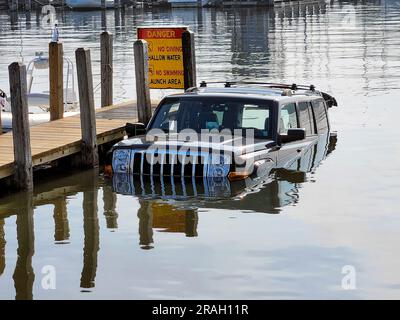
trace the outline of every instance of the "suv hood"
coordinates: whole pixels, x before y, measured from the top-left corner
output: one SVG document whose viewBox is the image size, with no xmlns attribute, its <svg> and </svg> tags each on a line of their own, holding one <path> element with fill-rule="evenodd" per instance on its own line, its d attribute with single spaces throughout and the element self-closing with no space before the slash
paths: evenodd
<svg viewBox="0 0 400 320">
<path fill-rule="evenodd" d="M 146 149 L 148 148 L 155 149 L 179 151 L 183 146 L 184 150 L 194 151 L 205 150 L 203 151 L 218 150 L 233 153 L 240 155 L 270 148 L 275 145 L 274 141 L 270 139 L 257 139 L 238 136 L 224 136 L 220 134 L 208 134 L 205 139 L 209 139 L 203 141 L 173 133 L 174 134 L 165 134 L 165 136 L 161 138 L 150 134 L 138 136 L 129 139 L 123 140 L 116 144 L 113 148 Z"/>
</svg>

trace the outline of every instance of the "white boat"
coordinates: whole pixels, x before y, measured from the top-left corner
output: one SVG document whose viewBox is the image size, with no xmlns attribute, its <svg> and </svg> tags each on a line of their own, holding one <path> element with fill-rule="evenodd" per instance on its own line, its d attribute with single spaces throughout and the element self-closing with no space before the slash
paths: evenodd
<svg viewBox="0 0 400 320">
<path fill-rule="evenodd" d="M 211 6 L 219 2 L 217 1 L 219 0 L 168 0 L 168 2 L 173 8 L 177 8 L 184 7 L 182 8 L 189 7 L 204 7 Z"/>
<path fill-rule="evenodd" d="M 27 97 L 29 113 L 29 122 L 31 126 L 50 121 L 49 103 L 50 97 L 49 92 L 31 92 L 34 76 L 34 71 L 41 69 L 49 69 L 49 64 L 48 57 L 39 52 L 33 60 L 27 65 L 27 83 L 28 89 Z M 78 101 L 74 89 L 74 69 L 73 62 L 68 58 L 64 58 L 64 63 L 65 67 L 64 74 L 64 81 L 65 85 L 64 90 L 64 117 L 79 114 Z M 6 97 L 4 93 L 0 90 L 1 123 L 4 131 L 8 131 L 12 129 L 12 117 L 10 99 Z"/>
<path fill-rule="evenodd" d="M 71 8 L 74 9 L 101 9 L 102 7 L 102 1 L 100 0 L 66 0 L 66 5 Z M 113 8 L 114 6 L 114 0 L 105 0 L 106 9 L 107 8 Z"/>
</svg>

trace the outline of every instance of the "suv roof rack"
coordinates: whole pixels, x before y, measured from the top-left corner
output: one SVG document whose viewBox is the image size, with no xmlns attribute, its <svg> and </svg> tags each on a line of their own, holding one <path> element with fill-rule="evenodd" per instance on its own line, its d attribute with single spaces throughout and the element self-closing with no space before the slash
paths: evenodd
<svg viewBox="0 0 400 320">
<path fill-rule="evenodd" d="M 315 86 L 311 84 L 312 85 L 305 85 L 293 83 L 293 84 L 272 83 L 268 82 L 248 81 L 217 81 L 209 82 L 203 81 L 200 83 L 200 87 L 207 87 L 208 84 L 224 84 L 224 86 L 228 88 L 237 85 L 257 85 L 269 88 L 286 89 L 290 89 L 295 91 L 298 90 L 304 90 L 315 91 Z"/>
<path fill-rule="evenodd" d="M 224 84 L 224 88 L 229 88 L 233 86 L 242 85 L 256 85 L 262 87 L 274 89 L 288 89 L 294 91 L 298 91 L 300 90 L 305 91 L 309 91 L 322 96 L 326 103 L 329 108 L 333 106 L 337 106 L 337 102 L 334 97 L 326 93 L 321 91 L 317 91 L 315 85 L 311 84 L 312 85 L 306 85 L 293 83 L 293 84 L 272 83 L 268 82 L 248 81 L 214 81 L 210 82 L 202 81 L 199 87 L 204 89 L 209 84 Z M 198 87 L 193 87 L 186 90 L 186 92 L 193 92 L 199 89 Z M 290 95 L 285 93 L 282 95 Z"/>
</svg>

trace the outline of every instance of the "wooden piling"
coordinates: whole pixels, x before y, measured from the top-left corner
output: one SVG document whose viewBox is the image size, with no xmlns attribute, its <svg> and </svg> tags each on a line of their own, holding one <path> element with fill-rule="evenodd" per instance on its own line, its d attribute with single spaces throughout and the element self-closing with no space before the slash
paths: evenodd
<svg viewBox="0 0 400 320">
<path fill-rule="evenodd" d="M 184 86 L 185 90 L 191 87 L 196 86 L 196 64 L 195 51 L 195 47 L 194 32 L 186 30 L 182 34 L 182 51 L 183 55 L 184 75 Z"/>
<path fill-rule="evenodd" d="M 32 161 L 30 139 L 29 117 L 27 99 L 27 86 L 26 65 L 14 61 L 9 67 L 9 76 L 12 116 L 12 128 L 14 152 L 14 160 L 15 168 L 14 183 L 16 188 L 21 189 L 32 190 L 33 188 Z"/>
<path fill-rule="evenodd" d="M 18 4 L 17 0 L 8 0 L 9 8 L 10 11 L 16 11 L 18 7 Z"/>
<path fill-rule="evenodd" d="M 97 142 L 95 112 L 93 89 L 93 83 L 91 63 L 90 50 L 83 48 L 78 48 L 75 53 L 76 57 L 76 62 L 78 81 L 79 92 L 80 114 L 82 138 L 82 165 L 87 168 L 92 167 L 97 167 L 99 162 Z"/>
<path fill-rule="evenodd" d="M 25 0 L 25 2 L 24 7 L 26 11 L 30 11 L 32 6 L 31 5 L 31 0 Z"/>
<path fill-rule="evenodd" d="M 138 118 L 141 123 L 147 124 L 150 119 L 151 115 L 151 105 L 149 84 L 148 69 L 148 43 L 144 40 L 138 40 L 134 42 L 134 54 L 135 66 L 136 84 L 137 102 Z"/>
<path fill-rule="evenodd" d="M 101 32 L 101 107 L 110 106 L 113 102 L 113 35 L 107 31 Z"/>
<path fill-rule="evenodd" d="M 115 29 L 118 30 L 121 28 L 121 22 L 120 11 L 118 7 L 115 7 L 114 10 L 114 19 Z"/>
<path fill-rule="evenodd" d="M 63 118 L 64 109 L 64 105 L 63 84 L 63 47 L 62 43 L 58 42 L 49 42 L 49 73 L 50 95 L 50 121 L 52 121 Z"/>
</svg>

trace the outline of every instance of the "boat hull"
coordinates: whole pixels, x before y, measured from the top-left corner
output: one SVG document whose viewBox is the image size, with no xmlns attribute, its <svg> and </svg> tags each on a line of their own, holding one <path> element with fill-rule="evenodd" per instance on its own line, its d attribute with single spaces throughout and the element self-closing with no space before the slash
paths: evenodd
<svg viewBox="0 0 400 320">
<path fill-rule="evenodd" d="M 29 122 L 30 126 L 32 126 L 51 121 L 50 120 L 50 113 L 46 112 L 47 113 L 43 113 L 29 114 Z M 2 112 L 1 115 L 1 119 L 3 131 L 8 131 L 12 130 L 12 116 L 11 112 Z M 64 117 L 65 117 L 76 115 L 80 113 L 78 112 L 64 112 Z"/>
<path fill-rule="evenodd" d="M 101 9 L 102 7 L 101 0 L 66 0 L 66 5 L 71 8 L 74 9 Z M 106 7 L 109 8 L 113 8 L 114 6 L 114 1 L 106 0 Z"/>
</svg>

